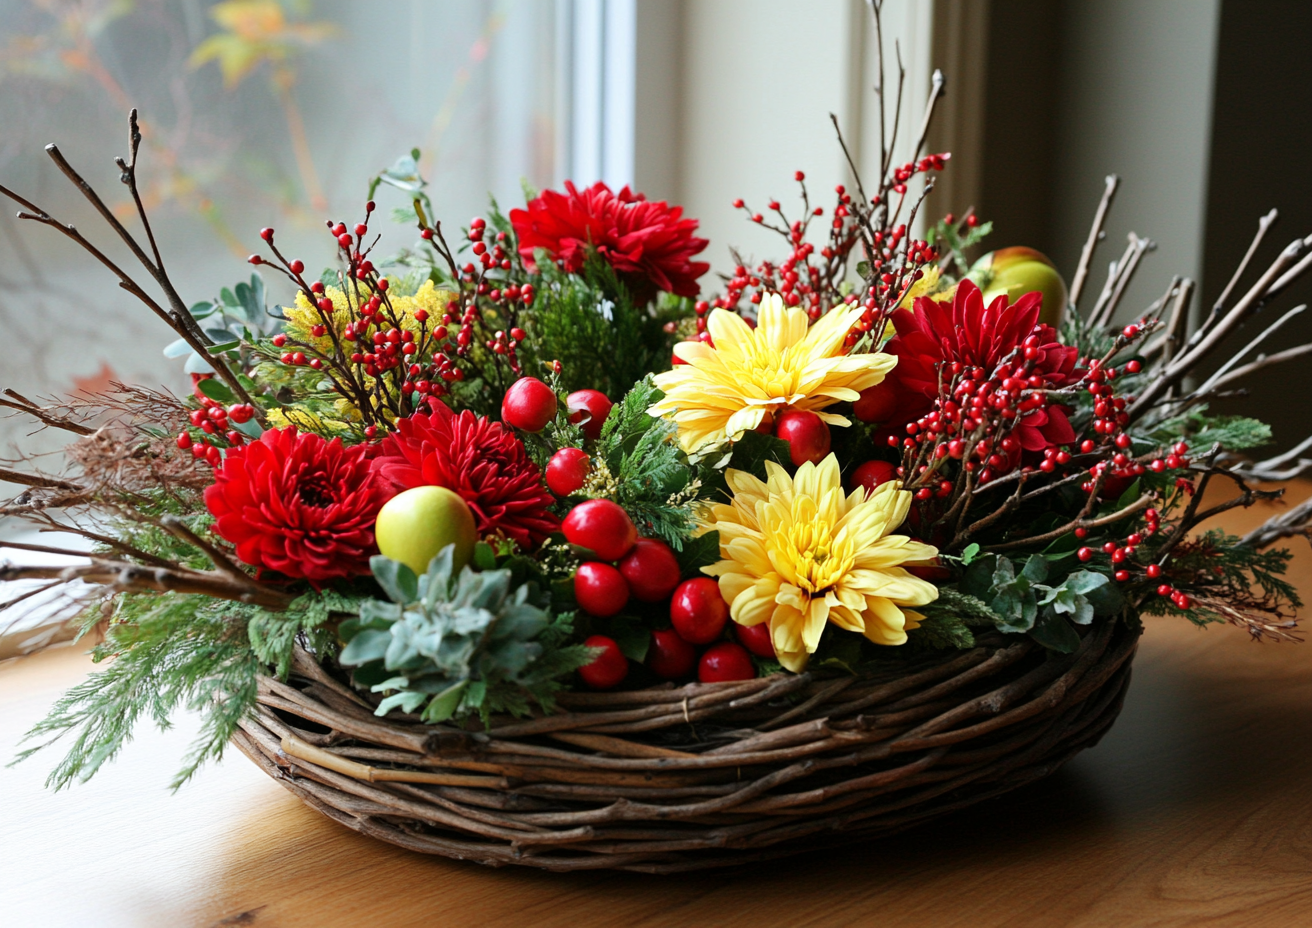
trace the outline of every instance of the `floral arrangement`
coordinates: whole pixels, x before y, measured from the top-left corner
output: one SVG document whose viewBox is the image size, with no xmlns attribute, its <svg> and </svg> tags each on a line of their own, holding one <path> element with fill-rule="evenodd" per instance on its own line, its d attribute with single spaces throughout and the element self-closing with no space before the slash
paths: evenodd
<svg viewBox="0 0 1312 928">
<path fill-rule="evenodd" d="M 551 714 L 562 691 L 643 688 L 674 680 L 713 684 L 773 674 L 894 674 L 915 657 L 972 647 L 980 633 L 1027 636 L 1056 654 L 1072 652 L 1092 627 L 1161 613 L 1240 626 L 1256 638 L 1292 639 L 1297 593 L 1282 577 L 1289 555 L 1272 543 L 1307 531 L 1308 503 L 1240 539 L 1198 527 L 1223 510 L 1280 494 L 1254 484 L 1291 475 L 1291 454 L 1256 463 L 1243 455 L 1271 439 L 1269 427 L 1251 418 L 1214 416 L 1205 405 L 1256 368 L 1306 353 L 1306 347 L 1246 361 L 1265 334 L 1204 379 L 1200 364 L 1309 266 L 1311 239 L 1298 239 L 1240 296 L 1248 259 L 1198 328 L 1188 329 L 1192 282 L 1178 278 L 1129 325 L 1111 323 L 1149 241 L 1134 236 L 1090 308 L 1084 290 L 1116 181 L 1111 177 L 1071 286 L 1039 252 L 1008 247 L 968 260 L 991 229 L 973 214 L 917 225 L 947 152 L 895 165 L 887 145 L 874 187 L 854 176 L 820 207 L 798 171 L 799 207 L 737 208 L 782 239 L 782 258 L 746 262 L 712 284 L 696 222 L 676 207 L 602 184 L 529 194 L 525 207 L 443 227 L 409 156 L 375 178 L 356 221 L 327 221 L 329 267 L 316 275 L 264 228 L 251 277 L 211 301 L 186 304 L 171 283 L 136 186 L 139 134 L 133 113 L 129 158 L 116 161 L 141 227 L 135 234 L 52 145 L 48 152 L 148 272 L 160 300 L 77 230 L 4 186 L 21 213 L 82 245 L 179 336 L 165 354 L 185 358 L 194 389 L 182 397 L 121 384 L 106 394 L 43 404 L 6 390 L 0 405 L 73 436 L 61 474 L 10 461 L 0 478 L 26 486 L 0 513 L 91 538 L 95 553 L 74 567 L 0 566 L 0 580 L 36 579 L 68 588 L 103 669 L 72 690 L 32 733 L 32 751 L 68 735 L 72 746 L 51 777 L 56 786 L 87 778 L 123 746 L 136 722 L 190 706 L 207 720 L 178 781 L 220 753 L 252 706 L 262 677 L 286 677 L 298 653 L 309 655 L 383 715 L 475 732 L 499 718 Z M 417 245 L 388 258 L 375 253 L 378 189 L 402 190 Z M 270 308 L 261 272 L 286 282 L 294 296 Z"/>
</svg>

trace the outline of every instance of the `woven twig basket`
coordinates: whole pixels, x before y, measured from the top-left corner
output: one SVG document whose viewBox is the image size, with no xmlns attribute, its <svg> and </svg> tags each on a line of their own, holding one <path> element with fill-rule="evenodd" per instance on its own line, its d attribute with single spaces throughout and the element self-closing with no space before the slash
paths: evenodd
<svg viewBox="0 0 1312 928">
<path fill-rule="evenodd" d="M 257 712 L 234 738 L 238 748 L 307 804 L 354 830 L 409 849 L 496 866 L 515 864 L 562 871 L 605 868 L 663 873 L 721 867 L 894 832 L 1040 779 L 1101 737 L 1120 710 L 1139 633 L 1137 621 L 1095 625 L 1072 655 L 1052 656 L 1032 642 L 985 638 L 972 650 L 924 659 L 879 676 L 826 678 L 804 672 L 735 683 L 656 687 L 628 692 L 564 694 L 560 714 L 496 725 L 484 733 L 376 718 L 365 699 L 301 652 L 289 683 L 263 678 Z"/>
</svg>

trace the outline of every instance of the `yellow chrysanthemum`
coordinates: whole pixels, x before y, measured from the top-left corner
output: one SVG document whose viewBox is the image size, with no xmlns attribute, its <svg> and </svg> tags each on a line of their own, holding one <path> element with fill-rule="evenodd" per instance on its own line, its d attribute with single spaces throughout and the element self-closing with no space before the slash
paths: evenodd
<svg viewBox="0 0 1312 928">
<path fill-rule="evenodd" d="M 802 307 L 787 308 L 778 294 L 770 294 L 762 300 L 755 330 L 736 314 L 720 309 L 712 310 L 706 323 L 715 347 L 699 342 L 679 342 L 674 353 L 685 363 L 655 377 L 655 383 L 666 395 L 649 409 L 650 415 L 667 417 L 678 425 L 680 445 L 689 453 L 709 444 L 738 439 L 745 432 L 757 428 L 767 416 L 791 408 L 815 412 L 830 425 L 849 426 L 845 417 L 820 411 L 836 402 L 857 400 L 861 391 L 881 382 L 897 360 L 883 353 L 844 354 L 844 338 L 865 310 L 860 305 L 835 307 L 812 326 Z"/>
<path fill-rule="evenodd" d="M 428 313 L 430 330 L 445 311 L 447 306 L 455 296 L 453 292 L 437 288 L 431 280 L 426 280 L 414 295 L 396 295 L 395 280 L 388 298 L 402 329 L 418 332 L 419 325 L 414 316 L 416 310 L 423 309 Z M 287 321 L 287 333 L 325 353 L 332 351 L 332 341 L 329 335 L 314 337 L 309 333 L 312 326 L 324 324 L 323 313 L 305 297 L 304 292 L 298 291 L 294 305 L 282 308 Z M 332 327 L 340 335 L 347 324 L 359 318 L 353 310 L 357 303 L 338 288 L 327 287 L 324 296 L 333 302 Z"/>
<path fill-rule="evenodd" d="M 827 622 L 861 634 L 879 645 L 902 645 L 923 616 L 908 607 L 924 605 L 938 598 L 936 586 L 912 575 L 901 565 L 928 561 L 938 555 L 934 547 L 891 532 L 905 521 L 913 495 L 893 482 L 883 484 L 868 496 L 860 487 L 848 496 L 843 493 L 837 459 L 832 453 L 818 465 L 804 463 L 793 478 L 779 465 L 767 461 L 767 483 L 741 471 L 729 470 L 726 477 L 733 496 L 731 504 L 714 504 L 705 529 L 719 531 L 721 560 L 703 571 L 719 578 L 719 587 L 735 622 L 750 627 L 767 621 L 779 662 L 789 670 L 800 671 L 817 647 Z"/>
</svg>

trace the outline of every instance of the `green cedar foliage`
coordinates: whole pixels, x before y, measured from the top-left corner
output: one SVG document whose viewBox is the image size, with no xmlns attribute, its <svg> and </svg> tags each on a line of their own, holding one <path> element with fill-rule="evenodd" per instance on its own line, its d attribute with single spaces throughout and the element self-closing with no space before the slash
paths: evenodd
<svg viewBox="0 0 1312 928">
<path fill-rule="evenodd" d="M 676 440 L 677 428 L 672 422 L 649 416 L 646 410 L 663 397 L 649 375 L 640 379 L 613 408 L 602 429 L 596 450 L 616 480 L 615 499 L 629 514 L 642 533 L 662 539 L 678 551 L 695 528 L 689 501 L 697 489 L 689 486 L 693 474 Z"/>
<path fill-rule="evenodd" d="M 545 256 L 538 263 L 542 282 L 532 310 L 521 324 L 529 336 L 520 356 L 531 352 L 531 359 L 541 363 L 562 362 L 562 383 L 567 392 L 582 389 L 597 389 L 611 397 L 621 395 L 650 371 L 664 370 L 669 365 L 674 336 L 665 331 L 665 324 L 688 315 L 685 301 L 670 299 L 661 301 L 654 310 L 634 304 L 628 290 L 605 260 L 593 255 L 578 276 L 566 273 Z M 529 358 L 525 358 L 525 370 L 534 370 Z"/>
<path fill-rule="evenodd" d="M 73 739 L 66 755 L 50 774 L 46 784 L 57 789 L 88 779 L 130 741 L 136 723 L 147 718 L 166 729 L 177 710 L 191 710 L 203 716 L 201 730 L 172 786 L 181 787 L 206 761 L 219 758 L 239 723 L 256 703 L 258 676 L 272 665 L 284 676 L 290 664 L 293 646 L 300 635 L 318 652 L 327 644 L 322 628 L 333 612 L 356 611 L 353 598 L 333 593 L 308 594 L 295 600 L 284 613 L 272 613 L 260 608 L 192 594 L 122 594 L 103 641 L 91 651 L 94 660 L 108 665 L 62 696 L 46 718 L 25 735 L 24 742 L 38 742 L 19 753 L 16 763 L 68 736 Z"/>
</svg>

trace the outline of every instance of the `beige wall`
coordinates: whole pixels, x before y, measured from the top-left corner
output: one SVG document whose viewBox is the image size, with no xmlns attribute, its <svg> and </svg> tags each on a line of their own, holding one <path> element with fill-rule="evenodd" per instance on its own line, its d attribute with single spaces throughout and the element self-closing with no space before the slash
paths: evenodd
<svg viewBox="0 0 1312 928">
<path fill-rule="evenodd" d="M 739 195 L 761 212 L 770 198 L 778 198 L 790 216 L 800 213 L 793 171 L 804 170 L 814 203 L 830 208 L 835 184 L 851 182 L 828 115 L 837 114 L 864 175 L 875 176 L 878 144 L 877 102 L 871 89 L 875 73 L 873 29 L 862 0 L 638 0 L 638 117 L 635 176 L 639 190 L 683 204 L 688 214 L 700 218 L 702 233 L 712 241 L 707 255 L 717 272 L 732 266 L 728 248 L 732 243 L 754 258 L 782 257 L 783 241 L 752 225 L 730 204 Z M 900 151 L 904 161 L 919 123 L 928 86 L 929 0 L 888 0 L 884 17 L 890 87 L 897 83 L 892 51 L 894 38 L 900 39 L 908 78 Z"/>
</svg>

